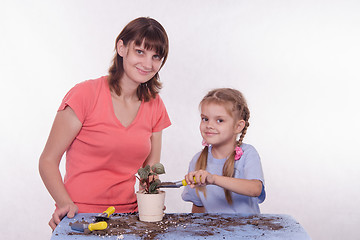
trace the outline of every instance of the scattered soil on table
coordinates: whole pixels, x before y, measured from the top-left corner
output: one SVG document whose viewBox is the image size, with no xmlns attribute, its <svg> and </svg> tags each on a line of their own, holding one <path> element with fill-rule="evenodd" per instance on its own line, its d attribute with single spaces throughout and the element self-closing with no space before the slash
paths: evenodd
<svg viewBox="0 0 360 240">
<path fill-rule="evenodd" d="M 74 231 L 69 233 L 69 235 L 89 235 L 87 234 L 102 236 L 118 236 L 120 240 L 127 235 L 135 235 L 145 240 L 155 239 L 159 235 L 168 232 L 181 231 L 193 236 L 210 236 L 220 234 L 222 230 L 229 231 L 234 231 L 235 227 L 246 225 L 262 230 L 279 230 L 283 228 L 279 220 L 281 218 L 273 217 L 262 217 L 254 215 L 254 216 L 236 218 L 230 217 L 219 217 L 219 215 L 213 214 L 204 214 L 200 215 L 194 214 L 165 214 L 163 220 L 158 222 L 145 222 L 139 221 L 137 212 L 132 214 L 113 214 L 110 220 L 108 220 L 108 229 L 83 233 Z M 88 223 L 84 219 L 79 223 Z"/>
</svg>

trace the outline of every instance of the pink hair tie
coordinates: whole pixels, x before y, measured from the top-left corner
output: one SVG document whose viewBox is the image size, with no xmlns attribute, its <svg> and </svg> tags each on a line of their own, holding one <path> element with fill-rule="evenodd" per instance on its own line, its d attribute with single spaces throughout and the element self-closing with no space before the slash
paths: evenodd
<svg viewBox="0 0 360 240">
<path fill-rule="evenodd" d="M 240 159 L 243 154 L 243 151 L 241 147 L 240 146 L 236 146 L 235 149 L 235 155 L 234 160 L 236 161 Z"/>
<path fill-rule="evenodd" d="M 202 146 L 209 146 L 207 142 L 204 140 L 202 142 Z"/>
</svg>

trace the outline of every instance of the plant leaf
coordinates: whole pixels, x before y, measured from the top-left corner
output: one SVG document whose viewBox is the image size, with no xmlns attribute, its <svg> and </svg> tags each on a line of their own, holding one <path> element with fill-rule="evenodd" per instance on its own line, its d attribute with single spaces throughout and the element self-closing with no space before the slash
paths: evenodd
<svg viewBox="0 0 360 240">
<path fill-rule="evenodd" d="M 146 165 L 144 168 L 145 170 L 150 172 L 150 165 Z"/>
<path fill-rule="evenodd" d="M 152 168 L 151 168 L 154 173 L 159 174 L 164 174 L 165 172 L 164 166 L 160 163 L 157 163 L 153 165 Z"/>
<path fill-rule="evenodd" d="M 157 187 L 158 189 L 158 185 L 160 185 L 161 181 L 158 179 L 155 180 L 150 184 L 149 191 L 150 194 L 157 194 L 158 192 Z"/>
<path fill-rule="evenodd" d="M 150 173 L 150 167 L 148 164 L 146 167 L 138 169 L 138 174 L 141 179 L 147 179 Z"/>
</svg>

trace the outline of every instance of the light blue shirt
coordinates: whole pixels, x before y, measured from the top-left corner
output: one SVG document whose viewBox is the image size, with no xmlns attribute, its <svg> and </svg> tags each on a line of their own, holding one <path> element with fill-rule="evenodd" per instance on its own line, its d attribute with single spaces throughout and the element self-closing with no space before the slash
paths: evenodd
<svg viewBox="0 0 360 240">
<path fill-rule="evenodd" d="M 250 197 L 231 192 L 233 204 L 229 205 L 225 197 L 224 189 L 215 185 L 206 185 L 206 199 L 203 192 L 198 191 L 198 196 L 194 187 L 194 190 L 188 186 L 185 187 L 182 196 L 182 200 L 191 202 L 197 206 L 204 206 L 207 213 L 232 213 L 255 214 L 259 214 L 260 210 L 258 204 L 264 202 L 266 195 L 264 187 L 264 180 L 260 157 L 255 148 L 251 145 L 243 143 L 241 146 L 243 154 L 239 160 L 235 162 L 234 169 L 235 167 L 235 172 L 234 177 L 237 178 L 250 180 L 255 179 L 260 180 L 263 184 L 262 194 L 258 197 Z M 226 159 L 215 159 L 211 153 L 211 145 L 209 148 L 207 163 L 207 168 L 206 170 L 212 174 L 222 175 L 222 170 Z M 193 158 L 189 165 L 189 172 L 194 171 L 197 160 L 200 154 L 199 151 Z"/>
</svg>

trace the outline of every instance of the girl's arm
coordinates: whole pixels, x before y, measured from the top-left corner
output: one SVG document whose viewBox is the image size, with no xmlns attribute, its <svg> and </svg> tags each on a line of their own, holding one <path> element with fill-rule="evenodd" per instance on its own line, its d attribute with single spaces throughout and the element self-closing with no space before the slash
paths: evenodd
<svg viewBox="0 0 360 240">
<path fill-rule="evenodd" d="M 213 175 L 214 182 L 211 184 L 214 184 L 231 191 L 239 194 L 248 196 L 253 197 L 259 197 L 262 191 L 262 181 L 258 180 L 238 179 L 238 178 L 227 177 L 218 175 Z"/>
<path fill-rule="evenodd" d="M 54 229 L 64 216 L 73 217 L 77 211 L 77 207 L 71 199 L 65 188 L 59 168 L 60 161 L 63 155 L 77 135 L 83 125 L 80 122 L 74 112 L 70 107 L 67 107 L 63 110 L 58 112 L 56 116 L 46 144 L 39 160 L 39 172 L 46 187 L 56 203 L 57 207 L 49 223 L 50 227 Z"/>
<path fill-rule="evenodd" d="M 204 170 L 200 170 L 198 171 L 190 172 L 185 178 L 187 182 L 192 188 L 196 186 L 203 186 L 209 184 L 213 184 L 239 194 L 248 196 L 253 197 L 257 197 L 261 195 L 262 189 L 262 182 L 259 180 L 254 180 L 242 179 L 217 175 L 214 175 Z M 195 176 L 195 181 L 194 179 Z"/>
</svg>

